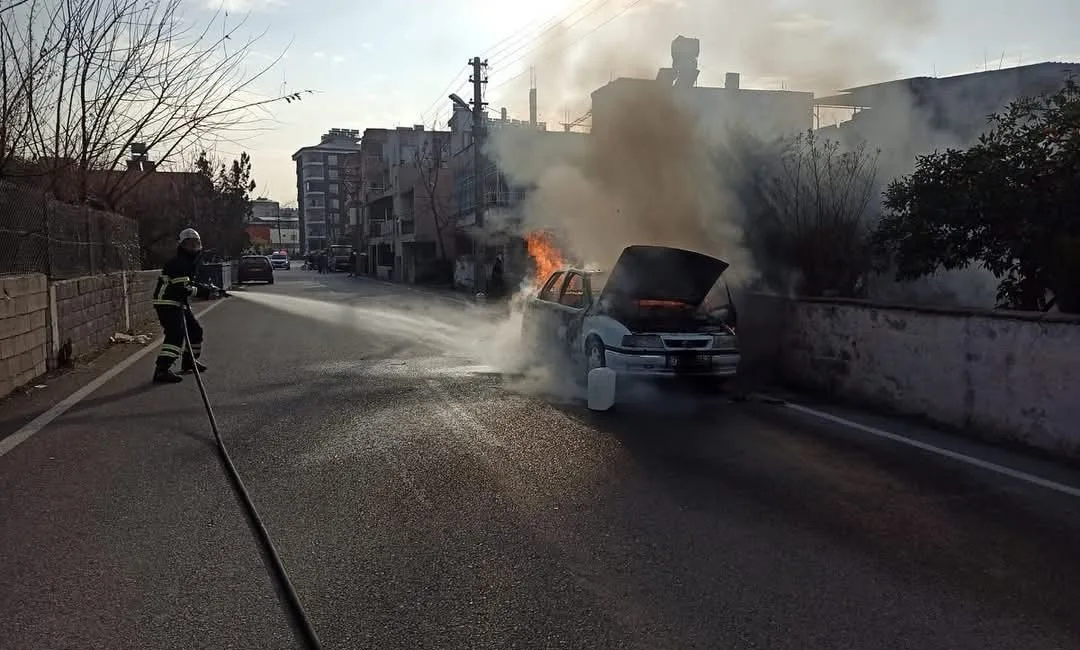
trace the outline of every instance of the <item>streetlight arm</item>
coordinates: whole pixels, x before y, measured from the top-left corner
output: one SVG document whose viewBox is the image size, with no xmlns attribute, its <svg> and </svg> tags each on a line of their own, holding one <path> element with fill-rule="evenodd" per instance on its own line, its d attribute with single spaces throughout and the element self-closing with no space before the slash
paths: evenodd
<svg viewBox="0 0 1080 650">
<path fill-rule="evenodd" d="M 456 106 L 472 113 L 472 109 L 467 102 L 466 102 L 459 96 L 455 93 L 449 94 L 449 98 Z"/>
</svg>

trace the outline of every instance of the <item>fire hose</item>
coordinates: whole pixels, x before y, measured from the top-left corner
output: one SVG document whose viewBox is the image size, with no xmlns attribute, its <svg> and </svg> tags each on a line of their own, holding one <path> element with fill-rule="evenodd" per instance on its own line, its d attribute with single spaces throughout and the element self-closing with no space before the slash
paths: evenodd
<svg viewBox="0 0 1080 650">
<path fill-rule="evenodd" d="M 298 596 L 273 541 L 256 508 L 229 453 L 221 434 L 197 364 L 193 364 L 193 372 L 200 395 L 207 414 L 211 430 L 214 436 L 219 456 L 229 475 L 231 484 L 241 498 L 249 524 L 255 532 L 270 562 L 274 576 L 286 597 L 287 605 L 293 624 L 303 639 L 306 647 L 312 650 L 321 650 L 322 645 Z M 182 319 L 184 326 L 184 339 L 187 353 L 194 360 L 193 349 L 189 338 L 186 319 Z M 219 296 L 229 296 L 226 292 L 215 287 Z"/>
</svg>

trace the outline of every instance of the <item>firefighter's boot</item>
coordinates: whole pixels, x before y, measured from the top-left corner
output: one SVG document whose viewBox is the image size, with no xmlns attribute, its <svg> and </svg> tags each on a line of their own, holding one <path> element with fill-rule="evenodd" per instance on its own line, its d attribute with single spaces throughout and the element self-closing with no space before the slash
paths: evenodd
<svg viewBox="0 0 1080 650">
<path fill-rule="evenodd" d="M 182 362 L 181 371 L 186 374 L 198 370 L 199 374 L 205 373 L 209 368 L 198 360 L 186 359 Z"/>
<path fill-rule="evenodd" d="M 153 377 L 153 383 L 178 383 L 183 381 L 182 377 L 174 372 L 170 368 L 158 366 L 155 370 Z"/>
</svg>

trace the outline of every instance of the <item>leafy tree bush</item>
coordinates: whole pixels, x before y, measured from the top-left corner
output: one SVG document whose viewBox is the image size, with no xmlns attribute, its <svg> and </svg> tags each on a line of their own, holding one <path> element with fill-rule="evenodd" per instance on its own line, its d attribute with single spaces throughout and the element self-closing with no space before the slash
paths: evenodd
<svg viewBox="0 0 1080 650">
<path fill-rule="evenodd" d="M 1080 86 L 1069 78 L 1058 93 L 1018 100 L 990 118 L 990 129 L 968 150 L 949 149 L 919 157 L 913 173 L 891 183 L 884 196 L 885 215 L 874 235 L 874 242 L 896 270 L 897 280 L 909 280 L 933 274 L 939 269 L 956 269 L 979 263 L 999 278 L 998 299 L 1000 307 L 1043 311 L 1056 304 L 1062 312 L 1080 313 Z"/>
</svg>

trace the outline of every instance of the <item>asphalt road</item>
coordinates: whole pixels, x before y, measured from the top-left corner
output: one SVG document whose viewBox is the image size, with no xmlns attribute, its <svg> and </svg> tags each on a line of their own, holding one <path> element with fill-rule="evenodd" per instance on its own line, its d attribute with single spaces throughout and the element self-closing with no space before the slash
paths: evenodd
<svg viewBox="0 0 1080 650">
<path fill-rule="evenodd" d="M 292 271 L 271 287 L 254 287 L 207 313 L 206 380 L 223 433 L 326 648 L 769 648 L 1055 649 L 1080 647 L 1080 500 L 897 445 L 795 417 L 778 406 L 640 390 L 609 414 L 592 414 L 550 378 L 499 374 L 513 358 L 513 330 L 488 311 L 370 281 Z M 22 650 L 89 648 L 300 648 L 258 547 L 218 460 L 194 382 L 151 388 L 149 356 L 0 459 L 0 647 Z"/>
</svg>

